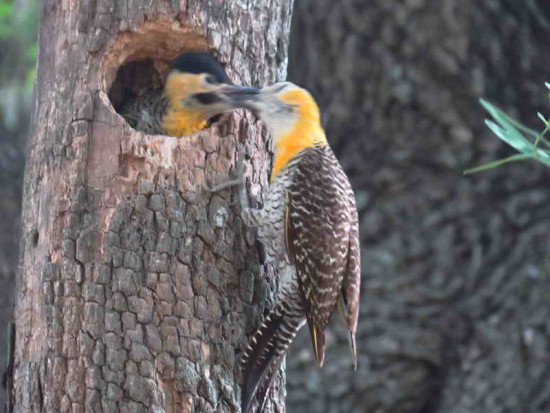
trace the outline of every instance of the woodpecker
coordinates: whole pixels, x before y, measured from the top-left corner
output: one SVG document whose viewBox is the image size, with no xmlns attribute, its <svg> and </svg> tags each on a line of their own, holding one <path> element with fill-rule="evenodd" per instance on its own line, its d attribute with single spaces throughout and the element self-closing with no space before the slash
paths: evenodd
<svg viewBox="0 0 550 413">
<path fill-rule="evenodd" d="M 121 110 L 121 114 L 133 128 L 149 134 L 158 134 L 179 137 L 197 132 L 207 127 L 216 116 L 231 109 L 220 97 L 219 90 L 231 83 L 220 63 L 211 54 L 195 52 L 186 52 L 176 58 L 167 77 L 162 91 L 137 98 L 127 103 Z"/>
<path fill-rule="evenodd" d="M 264 207 L 259 210 L 249 209 L 247 196 L 241 181 L 240 197 L 244 222 L 249 225 L 258 227 L 258 239 L 265 245 L 266 259 L 276 265 L 281 282 L 277 303 L 251 337 L 242 359 L 243 369 L 242 410 L 248 412 L 256 399 L 259 412 L 265 407 L 266 396 L 286 351 L 299 329 L 307 322 L 317 366 L 322 367 L 325 353 L 325 328 L 337 306 L 346 326 L 354 370 L 357 365 L 355 337 L 358 319 L 360 284 L 360 248 L 358 232 L 358 217 L 353 190 L 347 177 L 331 149 L 321 124 L 318 106 L 308 91 L 287 81 L 256 91 L 232 95 L 233 105 L 252 110 L 262 119 L 273 139 L 275 156 L 268 190 L 264 197 Z M 220 185 L 217 190 L 230 186 L 233 182 Z"/>
</svg>

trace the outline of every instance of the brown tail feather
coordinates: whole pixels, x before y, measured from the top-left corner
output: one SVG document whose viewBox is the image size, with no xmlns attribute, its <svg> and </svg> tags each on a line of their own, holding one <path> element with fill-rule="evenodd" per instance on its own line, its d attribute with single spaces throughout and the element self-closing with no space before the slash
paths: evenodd
<svg viewBox="0 0 550 413">
<path fill-rule="evenodd" d="M 348 329 L 348 340 L 350 351 L 352 358 L 353 366 L 354 370 L 357 370 L 357 361 L 356 346 L 355 333 Z M 348 322 L 347 324 L 348 316 L 348 312 L 345 303 L 345 299 L 343 295 L 341 295 L 338 301 L 338 307 L 339 313 L 342 319 L 348 328 Z"/>
<path fill-rule="evenodd" d="M 243 356 L 242 362 L 244 373 L 242 396 L 242 412 L 248 413 L 255 398 L 258 399 L 259 412 L 264 407 L 266 396 L 284 355 L 289 345 L 304 322 L 304 314 L 288 305 L 286 300 L 280 302 L 265 319 L 252 337 Z"/>
<path fill-rule="evenodd" d="M 316 362 L 318 367 L 322 367 L 324 363 L 325 343 L 325 338 L 324 331 L 318 328 L 316 324 L 311 320 L 310 322 L 308 319 L 308 325 L 310 333 L 311 341 Z"/>
</svg>

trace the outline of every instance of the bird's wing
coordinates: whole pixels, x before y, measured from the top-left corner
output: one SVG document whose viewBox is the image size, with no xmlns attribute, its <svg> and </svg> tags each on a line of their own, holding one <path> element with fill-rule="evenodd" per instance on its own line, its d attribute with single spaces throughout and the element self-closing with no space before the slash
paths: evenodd
<svg viewBox="0 0 550 413">
<path fill-rule="evenodd" d="M 287 246 L 290 257 L 296 268 L 299 287 L 303 301 L 316 361 L 319 366 L 323 365 L 325 343 L 324 332 L 329 319 L 342 292 L 342 284 L 347 270 L 349 259 L 351 225 L 352 217 L 350 213 L 347 189 L 348 180 L 329 147 L 321 148 L 316 147 L 309 150 L 303 155 L 296 167 L 294 178 L 288 190 L 287 239 Z"/>
<path fill-rule="evenodd" d="M 355 338 L 359 313 L 360 293 L 361 271 L 360 247 L 358 223 L 358 217 L 353 190 L 349 184 L 348 193 L 348 207 L 350 212 L 351 226 L 349 237 L 349 243 L 346 269 L 344 276 L 341 293 L 339 300 L 339 312 L 345 323 L 348 330 L 348 339 L 353 362 L 353 366 L 356 371 L 357 363 L 356 340 Z"/>
</svg>

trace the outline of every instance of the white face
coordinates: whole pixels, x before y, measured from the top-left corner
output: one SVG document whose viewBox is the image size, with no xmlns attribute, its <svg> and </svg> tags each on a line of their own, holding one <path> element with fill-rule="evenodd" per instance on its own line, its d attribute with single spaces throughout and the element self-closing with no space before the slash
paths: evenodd
<svg viewBox="0 0 550 413">
<path fill-rule="evenodd" d="M 249 107 L 254 110 L 266 125 L 271 135 L 274 137 L 275 141 L 291 132 L 298 120 L 298 112 L 296 106 L 284 101 L 281 96 L 293 90 L 301 88 L 290 82 L 279 82 L 268 87 L 261 89 L 258 99 L 249 102 Z"/>
</svg>

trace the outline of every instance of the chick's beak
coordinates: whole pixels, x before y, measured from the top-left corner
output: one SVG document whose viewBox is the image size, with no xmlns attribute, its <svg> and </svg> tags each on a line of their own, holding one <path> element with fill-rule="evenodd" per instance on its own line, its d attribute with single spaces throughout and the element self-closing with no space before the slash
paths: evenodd
<svg viewBox="0 0 550 413">
<path fill-rule="evenodd" d="M 230 85 L 223 85 L 218 91 L 219 94 L 224 100 L 227 104 L 235 108 L 254 109 L 254 104 L 258 99 L 261 89 L 254 88 L 250 87 Z"/>
</svg>

